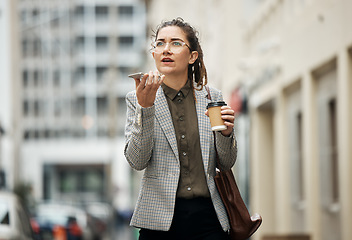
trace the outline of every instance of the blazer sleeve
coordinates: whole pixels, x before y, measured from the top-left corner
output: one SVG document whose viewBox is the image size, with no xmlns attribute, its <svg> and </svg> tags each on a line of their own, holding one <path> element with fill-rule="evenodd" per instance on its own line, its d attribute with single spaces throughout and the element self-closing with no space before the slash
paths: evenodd
<svg viewBox="0 0 352 240">
<path fill-rule="evenodd" d="M 234 132 L 230 135 L 231 136 L 226 137 L 221 134 L 221 132 L 216 132 L 216 145 L 219 158 L 220 162 L 220 168 L 226 170 L 226 169 L 230 169 L 235 164 L 237 157 L 237 143 Z"/>
<path fill-rule="evenodd" d="M 153 106 L 148 108 L 144 108 L 139 105 L 137 99 L 135 91 L 132 91 L 126 95 L 127 115 L 125 129 L 125 143 L 124 154 L 128 162 L 133 169 L 138 170 L 142 170 L 146 168 L 150 159 L 152 154 L 154 125 L 155 107 Z"/>
<path fill-rule="evenodd" d="M 219 132 L 215 132 L 215 142 L 219 158 L 220 168 L 226 170 L 231 168 L 235 164 L 237 157 L 237 143 L 235 135 L 234 128 L 230 136 L 224 136 Z M 214 101 L 222 101 L 223 97 L 221 91 L 218 90 L 213 88 L 210 88 L 211 93 L 213 102 Z"/>
</svg>

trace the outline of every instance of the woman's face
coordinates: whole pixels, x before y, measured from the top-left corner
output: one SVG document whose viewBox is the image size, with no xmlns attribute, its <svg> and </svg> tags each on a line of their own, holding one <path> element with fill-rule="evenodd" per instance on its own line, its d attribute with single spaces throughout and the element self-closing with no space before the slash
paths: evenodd
<svg viewBox="0 0 352 240">
<path fill-rule="evenodd" d="M 158 51 L 152 52 L 153 57 L 155 61 L 156 66 L 159 72 L 165 75 L 180 75 L 185 74 L 187 75 L 188 65 L 194 63 L 198 56 L 198 53 L 195 51 L 191 52 L 189 48 L 185 45 L 178 50 L 173 52 L 170 48 L 170 43 L 173 41 L 180 41 L 186 43 L 189 47 L 189 43 L 185 34 L 182 29 L 176 26 L 168 26 L 159 30 L 156 41 L 161 41 L 165 43 L 162 51 Z"/>
</svg>

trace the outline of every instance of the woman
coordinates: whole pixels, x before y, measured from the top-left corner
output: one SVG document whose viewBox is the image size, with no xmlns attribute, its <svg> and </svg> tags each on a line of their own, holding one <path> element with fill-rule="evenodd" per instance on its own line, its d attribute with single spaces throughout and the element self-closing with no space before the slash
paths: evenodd
<svg viewBox="0 0 352 240">
<path fill-rule="evenodd" d="M 207 75 L 203 60 L 203 53 L 198 40 L 196 31 L 179 17 L 171 21 L 163 22 L 156 31 L 152 52 L 157 71 L 146 74 L 140 79 L 135 79 L 136 90 L 127 94 L 126 98 L 127 106 L 127 112 L 125 156 L 131 167 L 137 170 L 145 170 L 142 180 L 139 197 L 131 221 L 132 226 L 140 228 L 139 240 L 197 239 L 216 240 L 228 239 L 229 224 L 225 209 L 214 182 L 216 155 L 214 145 L 214 138 L 211 128 L 206 107 L 209 102 L 207 90 L 203 87 L 207 84 Z M 231 168 L 235 162 L 237 151 L 233 129 L 234 125 L 234 111 L 226 105 L 222 109 L 222 116 L 228 129 L 216 133 L 215 141 L 220 162 L 222 168 L 227 169 Z M 215 101 L 222 100 L 221 92 L 210 87 L 211 99 Z"/>
</svg>

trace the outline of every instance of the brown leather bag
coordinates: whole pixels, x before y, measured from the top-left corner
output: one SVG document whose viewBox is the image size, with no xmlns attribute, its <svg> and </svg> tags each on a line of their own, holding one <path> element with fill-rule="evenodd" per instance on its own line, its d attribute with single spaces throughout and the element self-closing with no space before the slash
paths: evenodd
<svg viewBox="0 0 352 240">
<path fill-rule="evenodd" d="M 226 208 L 230 224 L 230 236 L 232 240 L 244 240 L 248 238 L 258 229 L 262 222 L 261 216 L 258 213 L 251 217 L 245 204 L 242 198 L 238 188 L 232 170 L 219 170 L 214 178 L 219 193 Z"/>
<path fill-rule="evenodd" d="M 227 170 L 222 170 L 219 163 L 219 160 L 215 142 L 215 131 L 214 134 L 214 142 L 216 154 L 216 160 L 217 172 L 214 178 L 217 188 L 227 212 L 228 217 L 230 225 L 230 236 L 231 240 L 243 240 L 247 239 L 258 229 L 262 222 L 262 219 L 260 215 L 256 214 L 251 217 L 247 208 L 242 198 L 235 179 L 233 173 L 231 169 Z M 212 100 L 211 99 L 209 88 L 206 85 L 206 89 L 208 93 L 208 99 Z"/>
</svg>

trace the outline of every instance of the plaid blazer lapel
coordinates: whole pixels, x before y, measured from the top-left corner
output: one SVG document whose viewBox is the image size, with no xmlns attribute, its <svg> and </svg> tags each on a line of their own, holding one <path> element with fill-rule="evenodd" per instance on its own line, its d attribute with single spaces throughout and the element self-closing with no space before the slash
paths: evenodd
<svg viewBox="0 0 352 240">
<path fill-rule="evenodd" d="M 205 89 L 204 88 L 200 91 L 195 90 L 196 104 L 196 108 L 198 120 L 198 125 L 200 137 L 200 144 L 201 148 L 202 156 L 205 172 L 207 173 L 209 159 L 210 149 L 210 144 L 214 141 L 211 139 L 212 135 L 213 134 L 209 134 L 210 128 L 211 130 L 210 123 L 209 119 L 205 114 L 207 103 L 211 101 L 207 98 L 207 93 Z"/>
<path fill-rule="evenodd" d="M 179 163 L 179 157 L 178 153 L 176 137 L 172 120 L 171 114 L 169 110 L 167 101 L 164 93 L 161 87 L 159 87 L 159 88 L 156 95 L 155 103 L 155 114 L 156 118 L 160 125 L 174 153 L 177 160 L 178 165 Z"/>
</svg>

